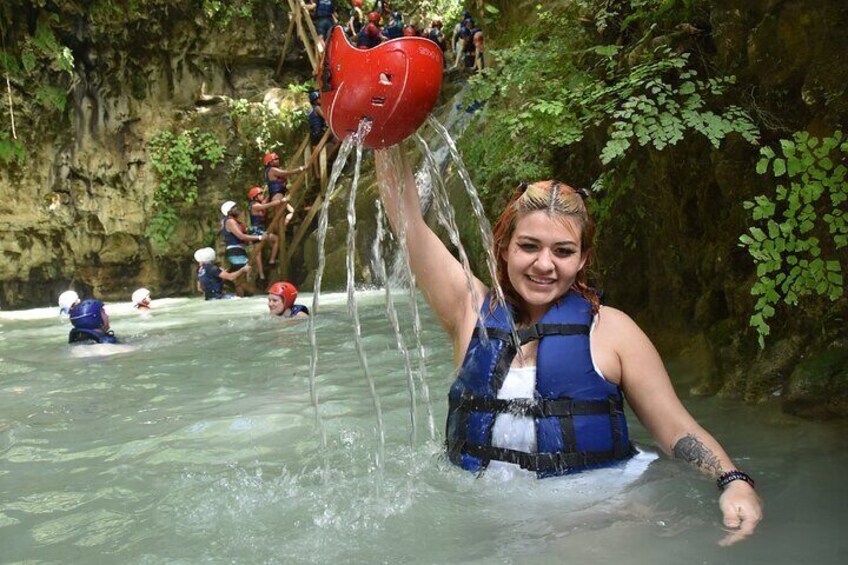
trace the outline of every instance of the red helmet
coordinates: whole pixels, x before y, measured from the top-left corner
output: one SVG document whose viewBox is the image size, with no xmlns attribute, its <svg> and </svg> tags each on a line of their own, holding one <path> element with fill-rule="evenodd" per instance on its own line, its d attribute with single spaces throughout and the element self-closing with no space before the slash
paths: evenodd
<svg viewBox="0 0 848 565">
<path fill-rule="evenodd" d="M 271 152 L 273 153 L 266 153 L 266 154 L 263 161 L 265 166 L 268 166 L 272 161 L 280 159 L 279 158 L 279 156 L 275 153 Z"/>
<path fill-rule="evenodd" d="M 262 187 L 256 186 L 249 190 L 247 196 L 249 201 L 252 201 L 260 195 L 263 191 Z"/>
<path fill-rule="evenodd" d="M 406 25 L 403 29 L 403 36 L 408 36 L 406 37 L 414 36 L 418 36 L 417 31 L 415 27 L 413 25 L 409 24 L 410 25 Z"/>
<path fill-rule="evenodd" d="M 374 11 L 371 11 L 367 16 L 368 21 L 376 24 L 380 21 L 381 17 L 381 16 L 378 12 Z"/>
<path fill-rule="evenodd" d="M 352 0 L 352 3 L 353 7 L 357 8 L 361 8 L 363 4 L 363 0 Z"/>
<path fill-rule="evenodd" d="M 434 106 L 439 94 L 442 80 L 443 54 L 430 40 L 419 37 L 406 37 L 384 43 L 371 49 L 361 50 L 352 46 L 341 27 L 335 27 L 327 42 L 319 78 L 319 89 L 326 119 L 336 137 L 342 139 L 357 131 L 359 123 L 363 118 L 369 118 L 373 125 L 363 144 L 369 148 L 383 148 L 397 144 L 417 130 Z"/>
<path fill-rule="evenodd" d="M 297 298 L 298 292 L 295 286 L 288 282 L 283 281 L 275 283 L 269 287 L 268 292 L 270 294 L 274 294 L 279 296 L 284 300 L 284 309 L 290 309 Z"/>
</svg>

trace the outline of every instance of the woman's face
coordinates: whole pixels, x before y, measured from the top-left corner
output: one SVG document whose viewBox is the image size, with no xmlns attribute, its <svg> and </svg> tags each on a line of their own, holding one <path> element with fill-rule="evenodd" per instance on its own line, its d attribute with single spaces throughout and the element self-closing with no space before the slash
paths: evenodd
<svg viewBox="0 0 848 565">
<path fill-rule="evenodd" d="M 577 274 L 586 262 L 581 252 L 581 234 L 577 225 L 572 218 L 557 216 L 552 217 L 546 211 L 534 211 L 518 220 L 506 252 L 506 258 L 508 277 L 514 288 L 527 304 L 532 320 L 536 320 L 542 316 L 553 302 L 561 297 L 572 285 Z"/>
<path fill-rule="evenodd" d="M 268 305 L 270 313 L 278 316 L 283 314 L 285 310 L 285 306 L 282 297 L 275 294 L 268 294 Z"/>
</svg>

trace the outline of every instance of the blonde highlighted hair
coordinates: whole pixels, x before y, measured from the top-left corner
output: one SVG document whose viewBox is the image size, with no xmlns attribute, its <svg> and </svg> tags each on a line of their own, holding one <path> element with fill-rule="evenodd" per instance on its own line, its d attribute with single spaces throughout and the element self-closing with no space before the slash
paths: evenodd
<svg viewBox="0 0 848 565">
<path fill-rule="evenodd" d="M 555 180 L 545 180 L 532 183 L 521 182 L 493 228 L 495 255 L 498 281 L 508 302 L 516 308 L 515 322 L 520 324 L 529 321 L 529 316 L 525 302 L 509 280 L 507 266 L 507 250 L 519 219 L 534 211 L 545 211 L 552 217 L 571 218 L 581 235 L 581 255 L 586 258 L 584 265 L 578 272 L 571 288 L 589 301 L 595 314 L 599 310 L 600 300 L 596 292 L 587 283 L 587 270 L 592 261 L 595 224 L 588 212 L 585 199 L 588 194 L 584 189 L 577 190 L 570 186 Z"/>
</svg>

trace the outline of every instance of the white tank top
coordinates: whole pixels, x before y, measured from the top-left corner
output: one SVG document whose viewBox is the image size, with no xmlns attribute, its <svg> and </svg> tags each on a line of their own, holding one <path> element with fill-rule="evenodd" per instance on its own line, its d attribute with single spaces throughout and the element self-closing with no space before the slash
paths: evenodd
<svg viewBox="0 0 848 565">
<path fill-rule="evenodd" d="M 537 451 L 535 424 L 533 417 L 508 414 L 497 414 L 492 430 L 492 445 L 496 447 L 507 448 L 529 453 L 533 453 Z M 511 367 L 497 395 L 497 399 L 533 399 L 536 381 L 536 365 L 525 367 Z M 494 460 L 489 463 L 489 469 L 507 468 L 518 469 L 517 465 Z"/>
</svg>

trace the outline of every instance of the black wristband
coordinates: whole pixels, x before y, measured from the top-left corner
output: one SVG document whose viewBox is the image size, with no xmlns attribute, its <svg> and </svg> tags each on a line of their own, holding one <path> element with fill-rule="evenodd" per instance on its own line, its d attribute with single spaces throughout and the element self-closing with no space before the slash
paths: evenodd
<svg viewBox="0 0 848 565">
<path fill-rule="evenodd" d="M 723 491 L 726 486 L 731 482 L 737 480 L 741 480 L 747 483 L 753 488 L 755 488 L 755 481 L 747 474 L 738 470 L 732 470 L 723 474 L 717 479 L 716 483 L 719 490 Z"/>
</svg>

